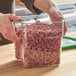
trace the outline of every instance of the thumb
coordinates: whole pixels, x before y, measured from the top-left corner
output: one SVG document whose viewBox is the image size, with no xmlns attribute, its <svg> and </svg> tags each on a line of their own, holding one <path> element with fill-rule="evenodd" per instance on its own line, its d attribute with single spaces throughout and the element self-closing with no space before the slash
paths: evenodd
<svg viewBox="0 0 76 76">
<path fill-rule="evenodd" d="M 62 14 L 60 12 L 57 8 L 53 7 L 51 9 L 50 7 L 50 12 L 49 13 L 50 17 L 52 17 L 56 20 L 62 20 L 63 18 Z"/>
<path fill-rule="evenodd" d="M 19 17 L 17 16 L 15 16 L 12 14 L 7 14 L 8 18 L 12 21 L 19 22 L 23 20 Z"/>
</svg>

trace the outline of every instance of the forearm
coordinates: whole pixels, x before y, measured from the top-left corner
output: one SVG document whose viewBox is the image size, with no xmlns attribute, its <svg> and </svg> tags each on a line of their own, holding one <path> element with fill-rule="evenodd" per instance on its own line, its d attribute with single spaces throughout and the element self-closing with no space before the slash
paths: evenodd
<svg viewBox="0 0 76 76">
<path fill-rule="evenodd" d="M 49 13 L 54 11 L 55 8 L 56 11 L 60 11 L 59 10 L 55 3 L 51 0 L 34 0 L 34 6 L 36 7 L 44 12 Z M 53 8 L 54 8 L 54 9 L 53 10 Z M 51 11 L 50 12 L 50 10 L 51 10 Z"/>
<path fill-rule="evenodd" d="M 54 8 L 61 13 L 61 12 L 58 7 L 55 3 L 54 1 L 50 0 L 50 9 L 53 8 Z"/>
<path fill-rule="evenodd" d="M 34 0 L 19 0 L 22 1 L 29 10 L 34 14 L 38 14 L 42 13 L 42 11 L 35 7 L 34 4 Z"/>
</svg>

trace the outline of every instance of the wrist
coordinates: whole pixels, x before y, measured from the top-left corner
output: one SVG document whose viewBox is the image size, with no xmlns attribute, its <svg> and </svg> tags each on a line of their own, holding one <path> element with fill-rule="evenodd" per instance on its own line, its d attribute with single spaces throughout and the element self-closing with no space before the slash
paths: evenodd
<svg viewBox="0 0 76 76">
<path fill-rule="evenodd" d="M 41 14 L 43 11 L 39 9 L 36 5 L 37 4 L 39 0 L 33 0 L 33 8 L 36 14 Z"/>
</svg>

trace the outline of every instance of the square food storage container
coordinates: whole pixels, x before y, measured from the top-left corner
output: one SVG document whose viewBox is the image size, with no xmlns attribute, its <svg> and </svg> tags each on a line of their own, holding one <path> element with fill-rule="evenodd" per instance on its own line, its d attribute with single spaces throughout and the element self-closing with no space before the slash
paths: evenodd
<svg viewBox="0 0 76 76">
<path fill-rule="evenodd" d="M 50 23 L 47 23 L 43 21 L 38 20 L 34 20 L 34 21 L 30 19 L 28 21 L 28 19 L 22 24 L 21 25 L 21 26 L 16 27 L 17 35 L 19 36 L 20 40 L 20 41 L 15 42 L 15 54 L 16 58 L 23 61 L 23 63 L 24 67 L 28 67 L 26 68 L 33 67 L 39 67 L 59 65 L 60 61 L 60 57 L 61 45 L 62 34 L 64 22 L 62 21 L 58 21 Z"/>
</svg>

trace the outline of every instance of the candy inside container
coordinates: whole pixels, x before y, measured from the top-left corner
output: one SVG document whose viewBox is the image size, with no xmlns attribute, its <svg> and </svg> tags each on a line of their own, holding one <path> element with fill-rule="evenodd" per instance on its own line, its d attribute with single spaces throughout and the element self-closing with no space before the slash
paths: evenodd
<svg viewBox="0 0 76 76">
<path fill-rule="evenodd" d="M 17 59 L 21 59 L 23 62 L 24 67 L 28 67 L 26 68 L 33 67 L 42 67 L 47 66 L 58 65 L 60 62 L 60 57 L 61 45 L 62 31 L 63 25 L 63 21 L 60 21 L 54 22 L 51 24 L 49 24 L 44 22 L 36 21 L 35 23 L 29 24 L 25 24 L 25 26 L 21 26 L 17 28 L 17 35 L 19 36 L 20 40 L 20 41 L 15 42 L 15 54 Z"/>
</svg>

